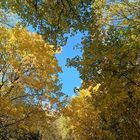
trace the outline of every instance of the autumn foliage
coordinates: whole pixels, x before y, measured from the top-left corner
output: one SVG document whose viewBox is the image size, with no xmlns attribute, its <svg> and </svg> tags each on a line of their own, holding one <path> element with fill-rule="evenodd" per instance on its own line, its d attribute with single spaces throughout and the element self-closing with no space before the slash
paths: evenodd
<svg viewBox="0 0 140 140">
<path fill-rule="evenodd" d="M 52 0 L 1 0 L 0 5 L 0 140 L 7 140 L 13 139 L 18 140 L 34 140 L 38 139 L 47 140 L 136 140 L 140 139 L 140 53 L 140 4 L 139 0 L 130 1 L 125 0 Z M 72 97 L 68 98 L 61 91 L 61 84 L 58 73 L 62 72 L 55 54 L 60 53 L 61 56 L 61 49 L 67 42 L 66 34 L 73 36 L 78 32 L 83 33 L 82 41 L 80 47 L 83 53 L 82 56 L 77 56 L 67 61 L 67 66 L 76 68 L 79 72 L 82 83 L 81 87 L 74 91 L 77 93 Z M 32 32 L 27 29 L 30 26 L 35 30 Z"/>
</svg>

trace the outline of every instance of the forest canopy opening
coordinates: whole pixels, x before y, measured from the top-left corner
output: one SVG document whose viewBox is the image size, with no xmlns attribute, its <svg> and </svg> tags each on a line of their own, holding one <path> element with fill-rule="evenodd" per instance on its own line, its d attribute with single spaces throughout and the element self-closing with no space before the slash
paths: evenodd
<svg viewBox="0 0 140 140">
<path fill-rule="evenodd" d="M 136 140 L 140 139 L 140 52 L 140 0 L 50 0 L 1 0 L 0 3 L 0 140 L 7 140 L 13 139 L 18 140 L 93 140 L 118 140 L 122 139 L 131 140 Z M 55 54 L 61 53 L 64 47 L 67 43 L 66 33 L 70 37 L 82 33 L 80 45 L 75 47 L 82 49 L 83 54 L 72 58 L 67 59 L 67 66 L 76 68 L 80 75 L 82 82 L 80 87 L 75 89 L 75 95 L 69 98 L 61 89 L 63 85 L 59 76 L 60 73 L 63 73 Z M 33 29 L 34 33 L 27 29 L 30 25 Z"/>
</svg>

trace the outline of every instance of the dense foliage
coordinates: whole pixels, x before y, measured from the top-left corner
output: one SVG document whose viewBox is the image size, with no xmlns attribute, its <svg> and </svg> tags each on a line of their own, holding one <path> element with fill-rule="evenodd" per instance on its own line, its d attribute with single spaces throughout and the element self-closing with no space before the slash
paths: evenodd
<svg viewBox="0 0 140 140">
<path fill-rule="evenodd" d="M 51 0 L 1 0 L 0 5 L 0 70 L 0 139 L 8 139 L 12 138 L 19 139 L 70 140 L 140 140 L 140 61 L 140 4 L 139 0 Z M 75 67 L 79 72 L 83 82 L 80 88 L 76 90 L 77 94 L 73 97 L 65 104 L 62 97 L 63 93 L 60 92 L 61 88 L 58 75 L 61 69 L 55 56 L 56 53 L 60 53 L 60 46 L 66 45 L 67 39 L 65 36 L 68 32 L 72 35 L 76 34 L 79 30 L 83 35 L 81 46 L 83 53 L 82 57 L 77 56 L 72 59 L 68 59 L 67 65 L 71 67 Z M 32 26 L 37 33 L 31 33 L 24 27 Z M 15 24 L 15 19 L 18 19 L 19 22 Z M 10 17 L 15 17 L 12 22 Z"/>
</svg>

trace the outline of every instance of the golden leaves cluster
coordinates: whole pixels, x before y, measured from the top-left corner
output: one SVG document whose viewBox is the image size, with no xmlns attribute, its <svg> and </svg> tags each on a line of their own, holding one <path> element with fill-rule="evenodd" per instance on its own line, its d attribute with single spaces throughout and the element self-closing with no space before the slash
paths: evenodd
<svg viewBox="0 0 140 140">
<path fill-rule="evenodd" d="M 30 131 L 29 129 L 36 130 L 40 127 L 40 131 L 42 131 L 41 126 L 46 127 L 46 124 L 54 117 L 53 114 L 50 118 L 49 113 L 51 112 L 47 106 L 43 104 L 43 102 L 49 105 L 52 100 L 54 101 L 53 104 L 55 104 L 59 99 L 55 100 L 54 95 L 52 95 L 56 90 L 58 78 L 57 75 L 62 69 L 58 66 L 58 62 L 55 56 L 56 52 L 53 50 L 53 46 L 48 44 L 43 40 L 41 36 L 35 33 L 31 33 L 26 29 L 17 26 L 11 29 L 4 27 L 0 27 L 0 120 L 3 126 L 1 129 L 12 127 L 13 131 L 18 128 L 20 130 L 24 129 Z"/>
</svg>

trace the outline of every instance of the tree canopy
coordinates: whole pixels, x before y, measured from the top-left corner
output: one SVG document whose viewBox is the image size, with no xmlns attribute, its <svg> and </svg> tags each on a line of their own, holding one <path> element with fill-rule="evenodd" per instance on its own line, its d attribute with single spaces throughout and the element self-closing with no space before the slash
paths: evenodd
<svg viewBox="0 0 140 140">
<path fill-rule="evenodd" d="M 4 139 L 8 140 L 12 138 L 19 139 L 24 139 L 73 140 L 118 140 L 122 139 L 133 140 L 138 140 L 140 136 L 140 75 L 140 4 L 139 0 L 50 0 L 1 0 L 0 5 L 0 95 L 0 139 Z M 78 56 L 67 60 L 67 66 L 76 68 L 79 72 L 82 80 L 82 84 L 80 88 L 76 90 L 76 95 L 68 100 L 61 91 L 61 83 L 58 75 L 62 71 L 55 56 L 67 42 L 67 33 L 72 36 L 79 31 L 83 33 L 81 48 L 83 52 L 82 57 Z M 31 25 L 35 33 L 30 32 L 27 27 Z M 16 18 L 18 21 L 16 24 Z"/>
</svg>

